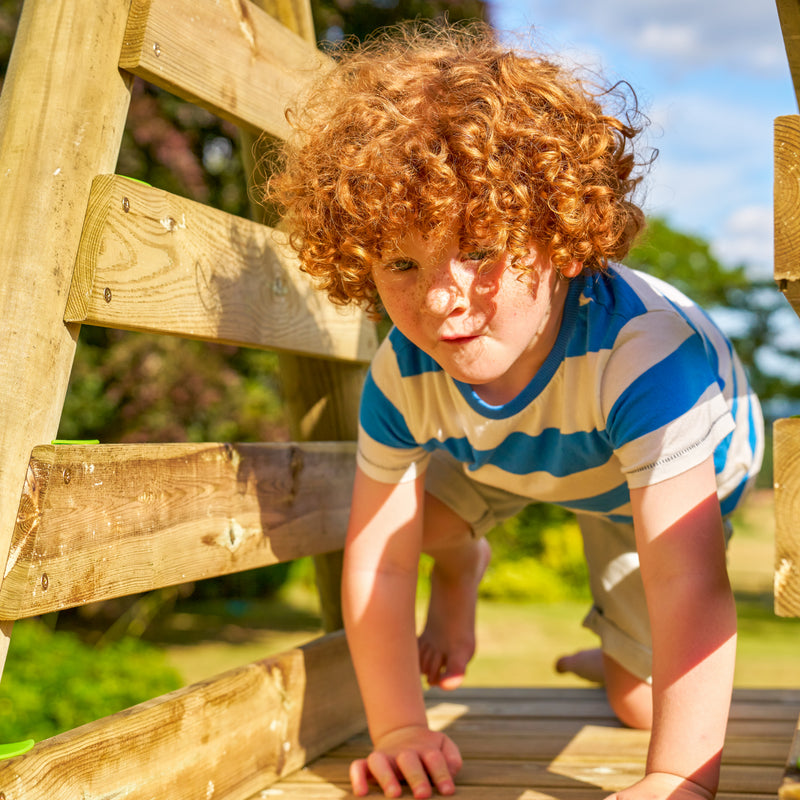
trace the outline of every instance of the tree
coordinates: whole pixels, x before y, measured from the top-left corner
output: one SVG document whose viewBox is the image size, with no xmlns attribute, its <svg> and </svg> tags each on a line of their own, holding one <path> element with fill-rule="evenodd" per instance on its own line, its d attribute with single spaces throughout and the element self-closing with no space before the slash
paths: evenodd
<svg viewBox="0 0 800 800">
<path fill-rule="evenodd" d="M 668 281 L 709 311 L 732 341 L 747 370 L 754 389 L 760 398 L 768 419 L 797 412 L 800 402 L 800 337 L 795 315 L 771 279 L 751 279 L 743 265 L 727 267 L 714 256 L 708 243 L 699 237 L 676 231 L 665 219 L 657 218 L 649 221 L 644 237 L 625 260 L 628 265 Z"/>
</svg>

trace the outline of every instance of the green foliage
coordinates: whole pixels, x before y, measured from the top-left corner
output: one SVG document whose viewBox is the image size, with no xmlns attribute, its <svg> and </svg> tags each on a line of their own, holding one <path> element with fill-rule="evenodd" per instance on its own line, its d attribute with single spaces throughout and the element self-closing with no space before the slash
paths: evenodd
<svg viewBox="0 0 800 800">
<path fill-rule="evenodd" d="M 0 741 L 15 741 L 27 738 L 42 739 L 108 715 L 180 687 L 182 683 L 179 675 L 167 665 L 163 656 L 158 650 L 130 639 L 101 648 L 94 648 L 84 644 L 74 633 L 51 631 L 39 620 L 27 620 L 16 623 L 0 690 Z"/>
<path fill-rule="evenodd" d="M 729 304 L 731 291 L 749 289 L 750 283 L 743 266 L 731 268 L 725 266 L 714 256 L 708 243 L 702 238 L 674 230 L 664 218 L 651 218 L 648 222 L 644 236 L 631 251 L 625 261 L 630 266 L 665 280 L 705 307 Z"/>
<path fill-rule="evenodd" d="M 525 601 L 555 602 L 563 600 L 588 597 L 588 578 L 580 530 L 573 515 L 557 507 L 534 503 L 516 517 L 505 521 L 487 536 L 493 551 L 492 561 L 480 586 L 480 595 L 486 598 Z"/>
<path fill-rule="evenodd" d="M 102 442 L 227 441 L 264 441 L 287 440 L 288 432 L 277 373 L 277 355 L 267 352 L 212 345 L 201 342 L 86 327 L 82 331 L 59 431 L 59 438 L 77 439 L 98 439 Z"/>
<path fill-rule="evenodd" d="M 800 404 L 800 342 L 796 336 L 785 336 L 787 315 L 796 329 L 793 313 L 772 280 L 753 280 L 743 266 L 727 267 L 715 258 L 708 243 L 701 238 L 676 231 L 663 219 L 650 219 L 644 237 L 625 260 L 627 264 L 669 282 L 701 305 L 717 319 L 732 342 L 769 417 L 786 415 Z"/>
<path fill-rule="evenodd" d="M 454 22 L 476 19 L 487 19 L 487 3 L 482 0 L 312 0 L 311 4 L 318 42 L 335 41 L 351 35 L 363 39 L 378 28 L 397 23 L 402 20 L 417 19 L 441 19 L 445 17 Z"/>
</svg>

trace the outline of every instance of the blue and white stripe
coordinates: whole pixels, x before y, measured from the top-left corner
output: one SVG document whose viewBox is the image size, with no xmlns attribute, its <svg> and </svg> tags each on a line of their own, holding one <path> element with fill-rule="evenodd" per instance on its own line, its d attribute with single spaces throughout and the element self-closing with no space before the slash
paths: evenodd
<svg viewBox="0 0 800 800">
<path fill-rule="evenodd" d="M 571 282 L 559 336 L 546 362 L 522 394 L 504 406 L 487 406 L 468 385 L 452 380 L 437 364 L 394 329 L 382 345 L 372 365 L 362 396 L 358 460 L 366 474 L 384 482 L 408 481 L 424 471 L 430 453 L 439 448 L 451 453 L 474 479 L 526 497 L 627 522 L 631 520 L 629 489 L 672 478 L 714 455 L 719 493 L 724 513 L 729 513 L 760 465 L 763 443 L 761 411 L 729 342 L 705 312 L 667 284 L 616 265 L 605 274 L 582 275 Z"/>
</svg>

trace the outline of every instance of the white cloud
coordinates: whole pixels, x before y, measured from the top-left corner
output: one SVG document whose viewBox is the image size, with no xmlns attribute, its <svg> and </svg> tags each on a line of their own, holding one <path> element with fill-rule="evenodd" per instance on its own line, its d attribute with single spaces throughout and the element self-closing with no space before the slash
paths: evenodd
<svg viewBox="0 0 800 800">
<path fill-rule="evenodd" d="M 712 251 L 724 263 L 732 265 L 744 264 L 748 266 L 753 277 L 768 278 L 772 275 L 773 259 L 772 237 L 773 229 L 773 212 L 771 206 L 751 205 L 736 209 L 726 221 L 720 235 L 712 241 Z"/>
<path fill-rule="evenodd" d="M 775 4 L 765 0 L 733 3 L 728 0 L 647 0 L 607 0 L 601 4 L 594 0 L 493 0 L 493 18 L 502 29 L 510 29 L 535 25 L 563 36 L 594 39 L 600 38 L 650 58 L 670 59 L 672 68 L 689 71 L 700 66 L 714 66 L 741 73 L 756 73 L 773 77 L 787 75 L 786 58 Z"/>
</svg>

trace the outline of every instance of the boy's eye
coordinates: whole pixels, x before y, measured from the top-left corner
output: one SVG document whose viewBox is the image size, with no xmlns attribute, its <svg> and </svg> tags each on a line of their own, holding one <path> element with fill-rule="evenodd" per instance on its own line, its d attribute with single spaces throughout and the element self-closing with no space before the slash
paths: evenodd
<svg viewBox="0 0 800 800">
<path fill-rule="evenodd" d="M 393 272 L 400 273 L 409 271 L 413 269 L 417 266 L 416 262 L 410 259 L 399 259 L 388 264 L 388 269 Z"/>
<path fill-rule="evenodd" d="M 473 261 L 484 261 L 492 255 L 488 249 L 477 249 L 479 250 L 470 251 L 464 255 L 464 260 Z"/>
</svg>

